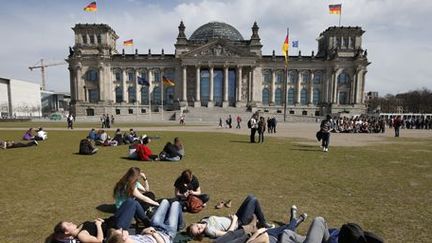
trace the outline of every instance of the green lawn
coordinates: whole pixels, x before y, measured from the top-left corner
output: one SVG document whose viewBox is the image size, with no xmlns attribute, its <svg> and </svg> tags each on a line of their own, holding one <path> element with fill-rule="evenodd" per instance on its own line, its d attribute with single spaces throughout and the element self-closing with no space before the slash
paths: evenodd
<svg viewBox="0 0 432 243">
<path fill-rule="evenodd" d="M 15 122 L 6 122 L 2 121 L 0 124 L 0 128 L 23 128 L 23 129 L 32 127 L 35 128 L 41 127 L 45 128 L 49 127 L 50 128 L 67 128 L 66 121 L 48 121 L 40 122 L 36 121 L 32 122 L 31 121 Z M 161 127 L 174 126 L 178 126 L 178 122 L 174 121 L 164 121 L 163 123 L 149 122 L 146 121 L 142 122 L 125 122 L 116 122 L 114 127 Z M 98 122 L 80 122 L 74 122 L 74 128 L 100 128 L 102 123 Z M 201 126 L 194 124 L 188 124 L 188 126 Z"/>
<path fill-rule="evenodd" d="M 130 166 L 140 166 L 147 175 L 151 188 L 158 197 L 171 197 L 173 193 L 173 182 L 183 169 L 190 168 L 198 176 L 203 191 L 211 195 L 210 207 L 196 215 L 184 215 L 188 224 L 208 215 L 233 213 L 247 194 L 254 193 L 260 200 L 267 218 L 274 222 L 284 222 L 288 219 L 290 206 L 295 203 L 301 212 L 306 211 L 310 217 L 298 230 L 304 233 L 312 217 L 323 215 L 334 228 L 346 222 L 355 222 L 385 238 L 386 242 L 430 242 L 432 235 L 430 228 L 432 224 L 432 140 L 425 140 L 401 138 L 394 143 L 374 145 L 367 147 L 331 147 L 329 153 L 320 152 L 319 146 L 299 145 L 288 139 L 268 138 L 264 144 L 249 144 L 247 136 L 211 133 L 145 132 L 150 135 L 159 135 L 162 139 L 153 141 L 150 148 L 159 153 L 165 142 L 179 135 L 184 141 L 187 156 L 180 163 L 141 162 L 122 159 L 127 153 L 127 147 L 103 147 L 95 156 L 81 156 L 76 154 L 80 138 L 85 137 L 87 133 L 75 131 L 49 131 L 49 139 L 38 146 L 20 149 L 0 150 L 0 213 L 0 242 L 42 242 L 50 233 L 54 225 L 61 220 L 70 220 L 76 223 L 109 215 L 96 209 L 99 205 L 112 203 L 112 188 Z M 218 200 L 233 199 L 233 209 L 212 209 Z M 9 131 L 0 131 L 0 138 L 15 139 L 22 136 L 23 131 Z"/>
</svg>

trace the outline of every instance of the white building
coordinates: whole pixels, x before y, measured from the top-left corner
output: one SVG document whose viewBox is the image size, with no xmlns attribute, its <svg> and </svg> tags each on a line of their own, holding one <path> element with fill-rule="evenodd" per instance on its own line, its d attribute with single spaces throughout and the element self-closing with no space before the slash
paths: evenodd
<svg viewBox="0 0 432 243">
<path fill-rule="evenodd" d="M 41 100 L 40 85 L 35 83 L 13 79 L 5 78 L 0 76 L 0 112 L 2 118 L 9 117 L 9 118 L 14 117 L 18 118 L 23 117 L 41 117 Z"/>
</svg>

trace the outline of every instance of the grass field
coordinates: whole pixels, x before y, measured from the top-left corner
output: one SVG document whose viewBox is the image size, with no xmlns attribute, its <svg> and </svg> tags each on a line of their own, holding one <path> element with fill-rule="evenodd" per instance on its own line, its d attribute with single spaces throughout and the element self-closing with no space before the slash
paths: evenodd
<svg viewBox="0 0 432 243">
<path fill-rule="evenodd" d="M 324 216 L 332 228 L 347 222 L 357 222 L 365 228 L 384 237 L 387 242 L 431 242 L 432 206 L 432 140 L 400 138 L 398 142 L 359 147 L 331 147 L 329 153 L 321 153 L 318 146 L 300 145 L 289 139 L 268 138 L 264 144 L 249 144 L 247 136 L 221 133 L 145 132 L 149 135 L 159 135 L 162 139 L 153 141 L 150 146 L 154 152 L 160 152 L 165 142 L 178 135 L 183 139 L 187 155 L 180 163 L 146 162 L 131 161 L 121 158 L 127 155 L 127 146 L 104 147 L 94 156 L 77 156 L 79 140 L 86 136 L 87 132 L 73 131 L 52 131 L 48 129 L 49 140 L 41 142 L 39 146 L 20 149 L 0 150 L 0 213 L 0 242 L 42 242 L 51 232 L 54 225 L 61 220 L 70 220 L 76 223 L 109 215 L 96 209 L 100 205 L 113 203 L 112 194 L 113 186 L 129 167 L 137 166 L 143 169 L 147 175 L 151 188 L 159 198 L 173 196 L 173 182 L 183 169 L 190 168 L 199 179 L 203 192 L 210 194 L 211 199 L 208 208 L 196 215 L 185 214 L 186 223 L 194 222 L 207 215 L 224 215 L 235 212 L 244 197 L 250 193 L 255 194 L 261 202 L 268 221 L 284 222 L 288 219 L 290 206 L 295 203 L 301 211 L 307 212 L 310 217 L 299 229 L 302 234 L 306 231 L 312 217 Z M 0 138 L 15 140 L 23 135 L 23 131 L 0 131 Z M 218 200 L 233 199 L 233 209 L 212 209 Z"/>
</svg>

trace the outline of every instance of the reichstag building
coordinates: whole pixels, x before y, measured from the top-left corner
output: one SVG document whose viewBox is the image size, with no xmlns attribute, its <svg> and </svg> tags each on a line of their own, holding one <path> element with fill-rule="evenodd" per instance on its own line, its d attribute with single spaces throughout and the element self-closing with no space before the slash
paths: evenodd
<svg viewBox="0 0 432 243">
<path fill-rule="evenodd" d="M 284 56 L 273 54 L 263 55 L 257 22 L 253 24 L 250 39 L 245 39 L 239 31 L 231 25 L 220 22 L 209 22 L 196 29 L 190 37 L 186 36 L 184 23 L 180 21 L 174 54 L 166 54 L 163 49 L 157 55 L 151 52 L 139 53 L 125 54 L 124 49 L 119 52 L 116 46 L 119 37 L 111 27 L 105 24 L 77 24 L 72 28 L 75 34 L 75 45 L 71 48 L 68 59 L 70 74 L 72 112 L 79 116 L 95 116 L 103 114 L 126 115 L 139 115 L 147 113 L 149 109 L 156 110 L 163 108 L 172 110 L 189 107 L 206 107 L 210 110 L 214 107 L 238 107 L 239 111 L 244 111 L 248 108 L 281 113 L 283 109 L 284 83 L 287 79 L 287 114 L 313 116 L 342 112 L 356 114 L 363 113 L 365 109 L 364 98 L 365 77 L 369 63 L 367 59 L 367 52 L 362 47 L 362 36 L 364 32 L 360 27 L 330 27 L 317 36 L 318 50 L 310 55 L 297 54 L 289 57 L 288 71 L 286 74 Z M 175 86 L 163 85 L 164 78 L 173 81 Z M 276 46 L 276 53 L 281 53 L 281 46 Z"/>
</svg>

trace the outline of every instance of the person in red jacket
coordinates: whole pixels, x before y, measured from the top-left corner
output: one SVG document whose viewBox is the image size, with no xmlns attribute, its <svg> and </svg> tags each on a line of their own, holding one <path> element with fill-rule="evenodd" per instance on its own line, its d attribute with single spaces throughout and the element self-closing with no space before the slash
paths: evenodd
<svg viewBox="0 0 432 243">
<path fill-rule="evenodd" d="M 143 135 L 142 140 L 142 144 L 137 144 L 136 147 L 136 151 L 138 159 L 138 160 L 145 161 L 159 160 L 159 159 L 158 155 L 154 155 L 151 150 L 148 146 L 148 144 L 151 140 L 147 135 Z"/>
</svg>

